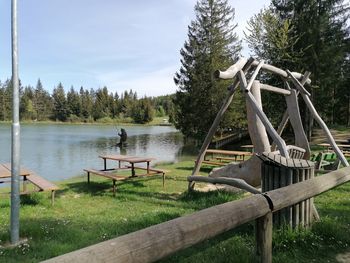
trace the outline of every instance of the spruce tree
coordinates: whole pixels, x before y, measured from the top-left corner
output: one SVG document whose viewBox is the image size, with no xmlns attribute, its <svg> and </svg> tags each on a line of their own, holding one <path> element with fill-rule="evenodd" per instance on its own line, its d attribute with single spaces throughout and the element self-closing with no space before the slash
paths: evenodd
<svg viewBox="0 0 350 263">
<path fill-rule="evenodd" d="M 300 72 L 311 71 L 312 84 L 309 88 L 312 95 L 311 98 L 317 110 L 328 124 L 345 123 L 345 118 L 341 119 L 337 113 L 343 106 L 350 103 L 345 103 L 346 87 L 346 60 L 349 48 L 349 27 L 347 23 L 349 16 L 349 5 L 342 0 L 273 0 L 271 7 L 252 18 L 250 22 L 250 33 L 247 39 L 250 46 L 258 57 L 278 66 Z M 304 113 L 304 125 L 309 137 L 311 136 L 312 122 L 305 109 L 305 105 L 301 104 L 301 109 Z M 273 24 L 267 17 L 272 17 L 277 27 L 272 31 Z M 289 25 L 281 36 L 282 25 Z M 343 109 L 344 113 L 348 109 Z"/>
<path fill-rule="evenodd" d="M 52 98 L 53 98 L 54 105 L 53 112 L 53 116 L 52 116 L 54 120 L 63 121 L 65 121 L 67 118 L 67 102 L 65 92 L 62 84 L 60 82 L 57 87 L 53 90 Z"/>
<path fill-rule="evenodd" d="M 239 55 L 241 48 L 241 43 L 234 31 L 237 26 L 234 22 L 234 9 L 229 6 L 227 0 L 201 0 L 196 3 L 195 10 L 196 18 L 193 20 L 188 28 L 188 38 L 180 52 L 182 65 L 178 72 L 175 74 L 174 81 L 178 88 L 174 101 L 174 124 L 185 136 L 199 139 L 203 139 L 208 131 L 218 111 L 227 92 L 227 88 L 230 82 L 216 80 L 213 76 L 213 72 L 218 69 L 225 69 L 232 65 Z M 243 118 L 238 117 L 227 112 L 225 119 L 221 124 L 221 128 L 229 127 L 230 125 L 239 124 Z M 233 111 L 244 113 L 242 103 L 238 103 Z M 233 123 L 236 119 L 237 123 Z"/>
</svg>

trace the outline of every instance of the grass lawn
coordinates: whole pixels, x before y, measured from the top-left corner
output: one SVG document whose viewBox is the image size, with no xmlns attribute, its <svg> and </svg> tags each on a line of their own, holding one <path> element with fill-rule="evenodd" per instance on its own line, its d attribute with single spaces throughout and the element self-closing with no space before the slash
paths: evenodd
<svg viewBox="0 0 350 263">
<path fill-rule="evenodd" d="M 90 186 L 86 182 L 86 176 L 74 178 L 60 183 L 61 190 L 57 192 L 55 205 L 51 207 L 49 193 L 37 193 L 29 197 L 22 198 L 20 217 L 20 235 L 29 239 L 28 243 L 12 250 L 0 249 L 0 262 L 36 262 L 72 251 L 89 245 L 134 231 L 221 203 L 242 198 L 244 194 L 237 194 L 218 191 L 205 193 L 199 192 L 187 193 L 187 182 L 186 178 L 191 172 L 193 165 L 193 161 L 185 161 L 180 163 L 160 165 L 159 168 L 170 170 L 166 177 L 166 185 L 163 190 L 161 176 L 135 179 L 118 183 L 117 197 L 112 196 L 112 181 L 92 176 Z M 285 229 L 274 231 L 273 252 L 274 262 L 337 262 L 335 258 L 338 253 L 350 252 L 350 184 L 348 183 L 316 198 L 316 202 L 322 220 L 314 224 L 311 230 L 295 232 Z M 254 226 L 252 222 L 207 241 L 166 258 L 161 262 L 254 262 Z M 10 211 L 9 198 L 1 196 L 0 203 L 0 239 L 2 244 L 9 240 L 9 215 Z M 208 171 L 203 169 L 203 174 Z"/>
</svg>

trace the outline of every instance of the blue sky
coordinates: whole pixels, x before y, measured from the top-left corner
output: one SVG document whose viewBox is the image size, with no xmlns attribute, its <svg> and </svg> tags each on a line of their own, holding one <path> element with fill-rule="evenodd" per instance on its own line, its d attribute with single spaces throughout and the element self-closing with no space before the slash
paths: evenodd
<svg viewBox="0 0 350 263">
<path fill-rule="evenodd" d="M 155 96 L 168 94 L 176 91 L 176 87 L 173 83 L 173 76 L 180 66 L 180 56 L 179 51 L 187 38 L 187 27 L 194 16 L 194 10 L 195 0 L 131 0 L 127 1 L 115 0 L 18 0 L 19 7 L 19 72 L 22 84 L 35 86 L 39 76 L 42 81 L 44 88 L 50 92 L 61 81 L 67 91 L 72 85 L 77 90 L 82 86 L 86 88 L 96 88 L 107 86 L 110 91 L 119 93 L 132 88 L 140 96 Z M 0 0 L 0 80 L 3 81 L 11 76 L 11 69 L 10 0 Z M 229 0 L 230 5 L 236 9 L 236 16 L 235 20 L 239 26 L 237 33 L 242 37 L 248 19 L 269 3 L 269 0 Z M 246 47 L 243 55 L 249 55 Z"/>
</svg>

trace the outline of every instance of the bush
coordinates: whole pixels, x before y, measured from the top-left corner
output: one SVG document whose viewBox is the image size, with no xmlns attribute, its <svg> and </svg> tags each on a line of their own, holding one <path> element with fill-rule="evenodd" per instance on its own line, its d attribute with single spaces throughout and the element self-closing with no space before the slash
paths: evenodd
<svg viewBox="0 0 350 263">
<path fill-rule="evenodd" d="M 80 116 L 79 118 L 78 116 L 74 114 L 70 114 L 68 118 L 67 117 L 67 121 L 75 123 L 77 122 L 81 122 Z"/>
<path fill-rule="evenodd" d="M 43 200 L 43 196 L 39 193 L 30 193 L 32 194 L 21 195 L 20 198 L 20 203 L 23 205 L 32 205 L 34 206 L 38 204 Z"/>
<path fill-rule="evenodd" d="M 115 121 L 110 117 L 102 117 L 104 118 L 97 119 L 96 122 L 99 123 L 112 123 Z"/>
</svg>

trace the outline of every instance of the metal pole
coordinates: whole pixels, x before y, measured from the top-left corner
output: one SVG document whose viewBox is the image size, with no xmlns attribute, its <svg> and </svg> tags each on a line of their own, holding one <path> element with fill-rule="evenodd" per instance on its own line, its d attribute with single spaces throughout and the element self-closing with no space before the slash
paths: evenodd
<svg viewBox="0 0 350 263">
<path fill-rule="evenodd" d="M 12 106 L 12 138 L 11 161 L 11 220 L 10 224 L 11 236 L 11 244 L 17 244 L 19 241 L 19 211 L 20 203 L 19 194 L 20 186 L 19 182 L 20 162 L 20 134 L 19 111 L 19 88 L 18 65 L 18 61 L 17 22 L 17 0 L 12 0 L 12 6 L 11 10 L 12 14 L 12 70 L 13 99 Z"/>
</svg>

